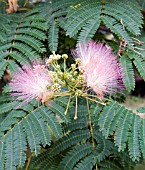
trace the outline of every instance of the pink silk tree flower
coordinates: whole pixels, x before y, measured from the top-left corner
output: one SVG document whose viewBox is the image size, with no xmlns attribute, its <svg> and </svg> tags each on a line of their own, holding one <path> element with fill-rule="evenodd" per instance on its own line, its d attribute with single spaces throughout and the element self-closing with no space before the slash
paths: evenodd
<svg viewBox="0 0 145 170">
<path fill-rule="evenodd" d="M 121 69 L 119 64 L 118 61 L 114 55 L 113 56 L 112 50 L 109 46 L 105 45 L 102 43 L 97 43 L 93 41 L 89 41 L 89 42 L 82 44 L 84 43 L 79 43 L 76 48 L 76 49 L 72 51 L 72 52 L 75 57 L 80 59 L 80 68 L 83 72 L 83 76 L 87 84 L 87 87 L 89 87 L 97 94 L 98 98 L 103 99 L 104 95 L 107 94 L 111 94 L 114 92 L 120 91 L 121 90 L 123 86 Z"/>
<path fill-rule="evenodd" d="M 23 104 L 25 104 L 36 98 L 37 99 L 42 102 L 44 102 L 47 100 L 47 96 L 51 94 L 51 91 L 48 90 L 48 87 L 51 87 L 51 73 L 46 69 L 44 65 L 40 64 L 33 63 L 32 67 L 28 64 L 24 65 L 23 69 L 19 68 L 18 71 L 19 72 L 14 73 L 13 78 L 9 84 L 10 84 L 11 94 L 12 96 L 16 96 L 18 97 L 17 100 L 23 100 Z"/>
</svg>

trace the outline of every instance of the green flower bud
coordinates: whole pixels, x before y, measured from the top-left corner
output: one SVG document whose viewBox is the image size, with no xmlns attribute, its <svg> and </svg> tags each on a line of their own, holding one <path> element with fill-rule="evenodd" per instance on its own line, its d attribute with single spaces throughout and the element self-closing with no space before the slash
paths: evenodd
<svg viewBox="0 0 145 170">
<path fill-rule="evenodd" d="M 71 82 L 75 82 L 75 79 L 73 78 L 71 78 Z"/>
<path fill-rule="evenodd" d="M 60 92 L 61 90 L 61 86 L 57 83 L 56 83 L 51 87 L 53 88 L 51 88 L 53 92 Z"/>
<path fill-rule="evenodd" d="M 62 58 L 65 59 L 69 58 L 68 57 L 68 55 L 66 54 L 62 54 Z"/>
<path fill-rule="evenodd" d="M 76 60 L 76 64 L 80 64 L 81 62 L 80 58 L 77 58 Z"/>
<path fill-rule="evenodd" d="M 75 70 L 73 74 L 76 76 L 78 74 L 77 70 L 76 72 Z"/>
<path fill-rule="evenodd" d="M 53 61 L 52 57 L 51 59 L 50 57 L 46 62 L 46 64 L 51 64 Z"/>
<path fill-rule="evenodd" d="M 61 55 L 57 54 L 56 57 L 58 61 L 61 57 Z"/>
<path fill-rule="evenodd" d="M 80 90 L 77 90 L 75 93 L 76 96 L 80 96 L 84 93 Z"/>
<path fill-rule="evenodd" d="M 76 65 L 75 64 L 71 64 L 72 71 L 73 70 L 77 69 L 76 68 Z"/>
</svg>

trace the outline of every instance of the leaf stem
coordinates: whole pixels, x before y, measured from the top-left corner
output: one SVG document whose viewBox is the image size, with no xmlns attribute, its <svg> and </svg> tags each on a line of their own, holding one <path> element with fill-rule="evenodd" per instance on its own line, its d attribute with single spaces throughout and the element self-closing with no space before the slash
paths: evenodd
<svg viewBox="0 0 145 170">
<path fill-rule="evenodd" d="M 28 170 L 30 163 L 30 162 L 32 158 L 32 154 L 31 154 L 28 159 L 27 166 L 26 165 L 26 170 Z"/>
<path fill-rule="evenodd" d="M 92 139 L 92 144 L 94 150 L 95 148 L 95 144 L 93 134 L 93 128 L 91 118 L 90 112 L 88 99 L 86 98 L 87 107 L 88 111 L 89 122 L 90 126 L 90 131 Z"/>
<path fill-rule="evenodd" d="M 79 117 L 77 116 L 78 106 L 78 96 L 76 94 L 75 98 L 76 96 L 76 102 L 75 113 L 74 120 L 75 120 Z"/>
</svg>

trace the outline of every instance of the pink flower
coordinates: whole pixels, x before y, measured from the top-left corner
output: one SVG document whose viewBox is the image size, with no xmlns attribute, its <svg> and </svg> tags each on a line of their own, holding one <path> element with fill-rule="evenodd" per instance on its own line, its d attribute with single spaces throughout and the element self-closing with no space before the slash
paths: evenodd
<svg viewBox="0 0 145 170">
<path fill-rule="evenodd" d="M 9 84 L 10 84 L 10 88 L 12 93 L 12 96 L 17 96 L 18 98 L 16 99 L 20 100 L 24 100 L 22 104 L 26 103 L 25 104 L 29 102 L 35 98 L 39 99 L 41 102 L 45 102 L 47 96 L 49 92 L 47 88 L 51 86 L 51 75 L 49 76 L 50 72 L 49 74 L 48 68 L 47 70 L 44 65 L 33 63 L 33 64 L 32 68 L 29 64 L 24 65 L 23 69 L 19 68 L 18 72 L 13 75 L 13 78 Z"/>
<path fill-rule="evenodd" d="M 113 56 L 112 50 L 109 46 L 105 45 L 102 43 L 97 43 L 93 41 L 91 41 L 84 44 L 80 43 L 77 45 L 76 50 L 73 51 L 73 55 L 78 58 L 80 58 L 81 62 L 80 69 L 83 70 L 83 76 L 86 81 L 88 87 L 91 87 L 96 94 L 101 100 L 103 98 L 105 94 L 110 94 L 119 90 L 123 87 L 122 80 L 121 68 L 120 67 L 118 61 L 114 55 Z"/>
</svg>

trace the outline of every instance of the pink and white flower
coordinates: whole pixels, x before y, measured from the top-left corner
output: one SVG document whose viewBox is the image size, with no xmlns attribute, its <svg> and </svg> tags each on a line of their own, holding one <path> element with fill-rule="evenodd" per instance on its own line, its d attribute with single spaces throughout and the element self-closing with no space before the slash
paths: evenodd
<svg viewBox="0 0 145 170">
<path fill-rule="evenodd" d="M 26 104 L 35 98 L 42 102 L 45 102 L 47 96 L 49 92 L 48 87 L 52 86 L 51 85 L 51 77 L 50 72 L 46 69 L 44 65 L 40 64 L 33 63 L 33 64 L 32 68 L 29 64 L 24 65 L 23 69 L 19 68 L 18 71 L 19 72 L 14 73 L 13 78 L 9 84 L 10 84 L 10 88 L 12 93 L 12 96 L 17 96 L 18 98 L 16 99 L 21 100 L 25 100 L 22 102 Z"/>
<path fill-rule="evenodd" d="M 102 43 L 97 43 L 93 41 L 89 41 L 89 42 L 82 44 L 84 43 L 79 43 L 76 48 L 76 50 L 73 50 L 73 54 L 76 58 L 80 58 L 81 62 L 80 67 L 81 70 L 83 70 L 83 76 L 86 81 L 88 87 L 92 88 L 99 98 L 101 99 L 103 98 L 105 94 L 110 94 L 119 90 L 123 88 L 122 79 L 122 75 L 120 66 L 115 56 L 113 55 L 112 50 L 109 46 L 105 45 Z"/>
</svg>

